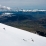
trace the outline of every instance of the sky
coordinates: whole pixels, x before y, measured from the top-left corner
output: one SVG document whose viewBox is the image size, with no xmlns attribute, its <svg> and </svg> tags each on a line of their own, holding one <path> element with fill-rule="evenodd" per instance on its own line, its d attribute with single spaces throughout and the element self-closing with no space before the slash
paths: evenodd
<svg viewBox="0 0 46 46">
<path fill-rule="evenodd" d="M 46 0 L 0 0 L 0 5 L 11 7 L 13 9 L 17 9 L 15 8 L 22 9 L 46 9 Z"/>
</svg>

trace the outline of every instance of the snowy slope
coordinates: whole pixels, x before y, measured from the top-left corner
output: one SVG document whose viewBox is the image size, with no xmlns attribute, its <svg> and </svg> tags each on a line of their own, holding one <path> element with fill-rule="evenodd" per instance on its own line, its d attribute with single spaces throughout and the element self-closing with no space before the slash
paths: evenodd
<svg viewBox="0 0 46 46">
<path fill-rule="evenodd" d="M 5 25 L 0 23 L 0 46 L 46 46 L 46 37 L 39 36 L 39 35 L 28 32 L 23 30 L 12 27 Z"/>
</svg>

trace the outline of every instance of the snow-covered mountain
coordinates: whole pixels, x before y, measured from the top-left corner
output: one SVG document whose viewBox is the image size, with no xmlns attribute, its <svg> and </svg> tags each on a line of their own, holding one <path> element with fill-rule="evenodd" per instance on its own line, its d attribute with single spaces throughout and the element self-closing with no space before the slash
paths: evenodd
<svg viewBox="0 0 46 46">
<path fill-rule="evenodd" d="M 46 10 L 40 10 L 36 9 L 32 10 L 26 10 L 22 9 L 18 11 L 29 12 L 39 12 L 37 11 L 41 12 L 39 11 L 44 12 L 46 11 Z"/>
<path fill-rule="evenodd" d="M 45 11 L 46 11 L 46 10 L 40 10 L 36 9 L 30 10 L 18 9 L 17 9 L 12 10 L 18 12 L 19 11 L 28 12 L 32 12 L 43 11 L 41 12 Z M 11 11 L 12 9 L 12 8 L 0 5 L 0 11 Z"/>
<path fill-rule="evenodd" d="M 0 11 L 10 11 L 11 9 L 12 8 L 0 5 Z"/>
<path fill-rule="evenodd" d="M 8 26 L 4 24 L 0 23 L 0 46 L 46 46 L 46 37 L 39 36 L 39 35 L 28 32 L 27 31 L 16 28 L 9 26 Z"/>
</svg>

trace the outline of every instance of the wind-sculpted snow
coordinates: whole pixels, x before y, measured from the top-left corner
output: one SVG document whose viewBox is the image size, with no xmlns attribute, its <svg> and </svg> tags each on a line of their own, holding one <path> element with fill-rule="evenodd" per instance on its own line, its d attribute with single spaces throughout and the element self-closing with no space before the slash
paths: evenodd
<svg viewBox="0 0 46 46">
<path fill-rule="evenodd" d="M 46 46 L 46 37 L 39 36 L 39 35 L 28 32 L 27 31 L 16 28 L 10 26 L 4 25 L 6 24 L 1 24 L 0 22 L 0 46 Z"/>
</svg>

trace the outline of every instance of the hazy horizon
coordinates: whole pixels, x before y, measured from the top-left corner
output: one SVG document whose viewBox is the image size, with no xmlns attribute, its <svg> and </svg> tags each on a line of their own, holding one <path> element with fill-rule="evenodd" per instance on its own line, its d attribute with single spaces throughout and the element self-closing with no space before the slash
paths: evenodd
<svg viewBox="0 0 46 46">
<path fill-rule="evenodd" d="M 0 0 L 0 3 L 1 5 L 11 7 L 13 9 L 19 8 L 20 9 L 42 9 L 46 10 L 46 0 Z"/>
</svg>

